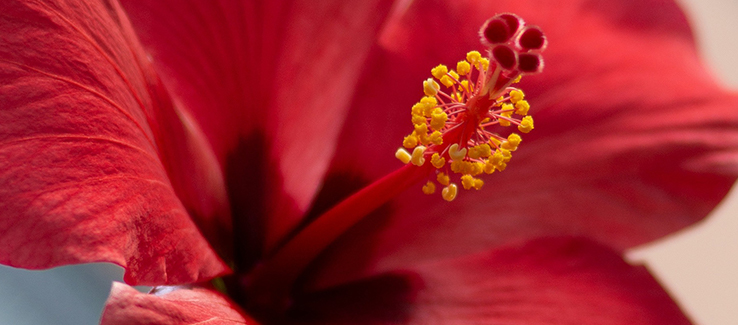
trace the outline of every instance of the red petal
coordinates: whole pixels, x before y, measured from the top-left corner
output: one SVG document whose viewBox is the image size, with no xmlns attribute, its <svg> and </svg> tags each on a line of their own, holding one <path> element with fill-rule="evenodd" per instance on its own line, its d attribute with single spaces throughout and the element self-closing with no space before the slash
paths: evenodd
<svg viewBox="0 0 738 325">
<path fill-rule="evenodd" d="M 252 324 L 257 325 L 258 323 L 240 311 L 236 304 L 231 301 L 225 296 L 216 291 L 199 287 L 189 288 L 164 288 L 155 294 L 144 294 L 124 284 L 115 282 L 113 286 L 102 316 L 101 324 L 108 325 L 119 324 L 123 325 L 154 324 L 166 325 L 203 324 Z"/>
<path fill-rule="evenodd" d="M 124 14 L 116 5 L 93 2 L 74 4 L 59 2 L 3 1 L 0 7 L 0 88 L 0 100 L 3 106 L 0 117 L 0 177 L 3 181 L 0 192 L 0 262 L 12 266 L 37 269 L 66 264 L 105 261 L 127 267 L 126 282 L 152 284 L 192 282 L 216 276 L 228 270 L 199 232 L 188 214 L 188 209 L 207 224 L 206 231 L 210 236 L 229 225 L 212 222 L 227 205 L 222 179 L 203 139 L 173 108 L 130 29 Z M 178 195 L 191 202 L 181 203 Z"/>
<path fill-rule="evenodd" d="M 301 218 L 313 197 L 335 148 L 335 143 L 364 61 L 391 2 L 387 0 L 357 2 L 331 1 L 286 3 L 275 1 L 261 3 L 237 1 L 183 3 L 179 1 L 123 1 L 143 41 L 148 47 L 165 82 L 201 124 L 232 181 L 238 184 L 231 189 L 234 209 L 254 218 L 254 211 L 264 210 L 265 227 L 267 249 L 284 236 Z M 254 173 L 264 175 L 261 182 L 239 170 L 255 165 L 262 169 Z M 265 142 L 264 152 L 257 152 L 260 146 L 246 143 L 257 139 Z M 225 157 L 235 151 L 249 151 L 231 157 L 246 157 L 241 160 Z"/>
<path fill-rule="evenodd" d="M 474 32 L 483 21 L 497 12 L 514 12 L 546 32 L 550 45 L 544 54 L 547 65 L 543 74 L 524 78 L 526 92 L 536 119 L 536 130 L 525 136 L 506 171 L 488 176 L 482 191 L 464 191 L 450 205 L 436 196 L 423 196 L 419 184 L 389 206 L 384 214 L 352 229 L 334 248 L 333 254 L 325 257 L 338 271 L 349 265 L 358 270 L 389 270 L 430 259 L 469 253 L 521 238 L 565 234 L 587 236 L 621 250 L 658 238 L 702 219 L 722 199 L 738 173 L 738 97 L 719 89 L 700 64 L 682 13 L 672 4 L 661 1 L 571 1 L 563 3 L 518 0 L 493 2 L 453 1 L 413 6 L 384 32 L 380 49 L 367 66 L 372 72 L 361 83 L 350 114 L 354 121 L 343 132 L 339 146 L 346 149 L 335 160 L 331 173 L 355 175 L 372 180 L 400 166 L 392 154 L 411 130 L 408 110 L 422 95 L 419 84 L 437 63 L 453 63 L 464 57 L 464 51 L 481 48 Z M 349 274 L 344 271 L 324 276 L 332 281 Z M 368 143 L 354 151 L 352 143 Z"/>
<path fill-rule="evenodd" d="M 588 241 L 566 238 L 534 240 L 523 245 L 496 249 L 488 253 L 423 265 L 418 268 L 418 272 L 425 282 L 426 288 L 419 293 L 411 323 L 423 324 L 431 322 L 450 323 L 479 323 L 530 324 L 690 324 L 689 320 L 644 267 L 627 265 L 614 251 Z"/>
<path fill-rule="evenodd" d="M 408 267 L 401 272 L 397 271 L 299 296 L 294 309 L 320 321 L 345 324 L 361 323 L 355 319 L 368 320 L 372 323 L 401 324 L 600 324 L 605 325 L 628 324 L 691 324 L 671 298 L 643 266 L 634 266 L 624 262 L 618 254 L 610 249 L 585 239 L 568 237 L 538 239 L 497 248 L 483 253 L 452 259 L 445 259 Z"/>
</svg>

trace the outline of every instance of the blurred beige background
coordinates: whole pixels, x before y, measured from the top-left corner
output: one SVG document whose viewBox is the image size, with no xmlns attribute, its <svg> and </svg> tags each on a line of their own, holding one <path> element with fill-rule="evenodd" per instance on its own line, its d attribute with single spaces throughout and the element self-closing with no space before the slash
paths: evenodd
<svg viewBox="0 0 738 325">
<path fill-rule="evenodd" d="M 733 190 L 708 219 L 696 226 L 652 244 L 636 249 L 629 253 L 630 260 L 645 262 L 662 283 L 673 295 L 695 323 L 707 325 L 734 325 L 738 323 L 738 187 L 734 185 Z M 703 58 L 716 77 L 729 88 L 738 91 L 738 0 L 677 0 L 682 4 L 693 24 Z"/>
</svg>

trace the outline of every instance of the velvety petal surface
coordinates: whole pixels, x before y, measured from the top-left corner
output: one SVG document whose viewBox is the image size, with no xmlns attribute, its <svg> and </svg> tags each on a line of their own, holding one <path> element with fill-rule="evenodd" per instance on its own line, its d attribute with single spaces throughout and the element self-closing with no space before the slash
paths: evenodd
<svg viewBox="0 0 738 325">
<path fill-rule="evenodd" d="M 73 263 L 110 262 L 126 267 L 125 281 L 134 284 L 184 283 L 204 280 L 229 271 L 190 218 L 203 225 L 204 233 L 211 238 L 223 238 L 222 231 L 230 229 L 224 183 L 217 162 L 202 134 L 185 113 L 175 109 L 139 44 L 122 10 L 115 1 L 33 1 L 8 0 L 0 3 L 0 181 L 0 262 L 11 266 L 38 269 Z M 215 246 L 229 247 L 214 239 Z"/>
<path fill-rule="evenodd" d="M 214 290 L 199 287 L 185 288 L 169 287 L 157 288 L 153 294 L 140 293 L 135 289 L 125 284 L 114 282 L 102 316 L 101 324 L 108 325 L 142 325 L 146 324 L 169 325 L 202 324 L 217 324 L 228 325 L 243 324 L 254 325 L 258 324 L 249 317 L 242 313 L 236 304 L 220 293 Z"/>
<path fill-rule="evenodd" d="M 249 219 L 239 231 L 245 237 L 264 237 L 247 239 L 246 246 L 263 245 L 267 251 L 294 227 L 310 204 L 334 151 L 337 137 L 346 114 L 364 61 L 391 4 L 388 0 L 354 2 L 338 1 L 222 1 L 122 1 L 164 81 L 173 91 L 174 95 L 201 125 L 228 177 L 233 209 L 237 219 Z"/>
<path fill-rule="evenodd" d="M 644 267 L 627 265 L 614 251 L 586 240 L 567 238 L 532 240 L 522 245 L 499 248 L 488 253 L 423 265 L 417 269 L 424 281 L 426 288 L 420 292 L 411 323 L 416 324 L 597 324 L 691 324 L 678 307 Z"/>
<path fill-rule="evenodd" d="M 617 252 L 586 239 L 571 237 L 548 237 L 510 244 L 481 253 L 425 263 L 306 295 L 297 299 L 297 309 L 307 311 L 301 316 L 318 324 L 330 323 L 341 324 L 598 324 L 602 325 L 631 324 L 691 324 L 687 317 L 643 266 L 627 264 Z M 382 301 L 385 305 L 378 307 L 381 303 L 370 301 Z"/>
<path fill-rule="evenodd" d="M 468 51 L 481 49 L 476 32 L 486 18 L 500 12 L 513 12 L 543 29 L 550 43 L 544 54 L 546 65 L 543 74 L 524 77 L 522 84 L 536 121 L 535 131 L 523 136 L 523 142 L 505 171 L 484 177 L 485 187 L 479 191 L 462 191 L 453 203 L 444 202 L 439 195 L 425 196 L 417 185 L 346 234 L 321 260 L 325 282 L 339 282 L 354 272 L 381 272 L 443 257 L 459 256 L 509 242 L 533 237 L 566 234 L 593 238 L 619 250 L 658 238 L 702 219 L 726 193 L 738 173 L 738 97 L 717 86 L 698 59 L 691 34 L 682 12 L 671 1 L 622 1 L 576 0 L 553 2 L 535 0 L 482 2 L 464 0 L 415 2 L 405 10 L 396 12 L 376 47 L 353 102 L 350 120 L 341 137 L 342 155 L 336 157 L 330 172 L 338 181 L 322 190 L 325 197 L 341 197 L 349 178 L 365 183 L 401 166 L 392 155 L 405 135 L 412 132 L 409 109 L 422 95 L 421 83 L 439 62 L 454 66 Z"/>
</svg>

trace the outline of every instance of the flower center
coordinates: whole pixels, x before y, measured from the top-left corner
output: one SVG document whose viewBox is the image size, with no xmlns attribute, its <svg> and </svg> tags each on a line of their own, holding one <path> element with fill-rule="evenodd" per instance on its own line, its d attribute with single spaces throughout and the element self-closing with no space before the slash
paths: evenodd
<svg viewBox="0 0 738 325">
<path fill-rule="evenodd" d="M 332 242 L 361 219 L 411 186 L 434 174 L 433 180 L 426 182 L 421 191 L 430 195 L 436 191 L 436 184 L 442 185 L 441 196 L 451 202 L 457 195 L 459 180 L 464 189 L 480 189 L 485 183 L 476 176 L 504 170 L 522 138 L 512 131 L 507 137 L 488 131 L 488 127 L 516 125 L 519 132 L 528 133 L 533 129 L 533 119 L 528 114 L 530 106 L 521 90 L 512 86 L 524 75 L 540 72 L 544 65 L 540 54 L 546 45 L 546 38 L 539 28 L 527 25 L 516 15 L 507 13 L 498 15 L 485 22 L 480 31 L 481 41 L 488 49 L 486 58 L 476 51 L 469 52 L 464 60 L 458 62 L 454 71 L 443 64 L 431 69 L 432 77 L 423 82 L 424 97 L 411 108 L 411 119 L 415 129 L 403 140 L 402 146 L 395 154 L 405 165 L 348 197 L 317 218 L 240 279 L 252 308 L 259 310 L 271 309 L 278 313 L 289 307 L 291 290 L 295 281 L 309 264 Z M 452 182 L 452 175 L 458 181 Z"/>
<path fill-rule="evenodd" d="M 431 70 L 432 77 L 423 82 L 424 97 L 411 108 L 411 121 L 415 129 L 403 140 L 402 146 L 394 155 L 404 163 L 422 166 L 429 162 L 436 170 L 435 180 L 428 180 L 421 190 L 428 195 L 436 192 L 436 184 L 443 186 L 441 194 L 446 201 L 453 201 L 456 197 L 459 188 L 450 178 L 456 173 L 464 189 L 480 189 L 485 182 L 475 176 L 504 170 L 522 139 L 519 134 L 511 132 L 506 138 L 485 129 L 497 125 L 504 127 L 515 125 L 520 133 L 528 133 L 534 128 L 533 119 L 528 114 L 530 107 L 522 91 L 512 85 L 520 81 L 523 75 L 541 72 L 543 65 L 541 51 L 545 48 L 546 38 L 538 27 L 528 26 L 515 14 L 499 14 L 485 22 L 480 31 L 481 42 L 488 47 L 488 57 L 484 57 L 477 51 L 468 52 L 464 60 L 457 62 L 455 71 L 444 65 L 439 65 Z"/>
</svg>

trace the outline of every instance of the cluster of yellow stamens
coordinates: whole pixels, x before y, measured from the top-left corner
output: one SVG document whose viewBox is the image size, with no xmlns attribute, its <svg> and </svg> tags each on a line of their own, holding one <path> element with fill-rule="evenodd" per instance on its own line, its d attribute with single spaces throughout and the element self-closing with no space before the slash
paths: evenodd
<svg viewBox="0 0 738 325">
<path fill-rule="evenodd" d="M 462 187 L 467 190 L 483 188 L 484 181 L 476 176 L 504 170 L 522 140 L 519 134 L 512 132 L 506 138 L 486 129 L 494 127 L 498 131 L 503 131 L 505 127 L 515 125 L 520 133 L 527 133 L 534 129 L 533 118 L 528 115 L 530 106 L 521 90 L 511 85 L 520 81 L 522 74 L 538 72 L 542 63 L 539 53 L 543 46 L 532 50 L 515 45 L 521 37 L 521 30 L 525 31 L 522 20 L 512 21 L 518 17 L 503 13 L 487 22 L 480 33 L 499 33 L 496 29 L 489 32 L 485 30 L 509 25 L 515 25 L 503 31 L 509 33 L 503 44 L 490 47 L 489 56 L 484 58 L 478 51 L 468 52 L 465 59 L 457 63 L 455 71 L 441 64 L 431 70 L 432 77 L 423 82 L 424 97 L 411 108 L 411 120 L 414 127 L 413 131 L 403 139 L 402 147 L 397 150 L 396 157 L 403 162 L 421 166 L 430 163 L 436 170 L 435 180 L 429 180 L 421 189 L 428 195 L 436 192 L 436 183 L 442 185 L 441 196 L 448 201 L 454 200 L 459 188 L 451 179 L 451 175 L 457 174 Z M 523 55 L 537 55 L 536 71 L 530 71 L 522 62 Z M 492 34 L 492 38 L 500 35 Z M 502 54 L 495 55 L 495 51 Z"/>
</svg>

